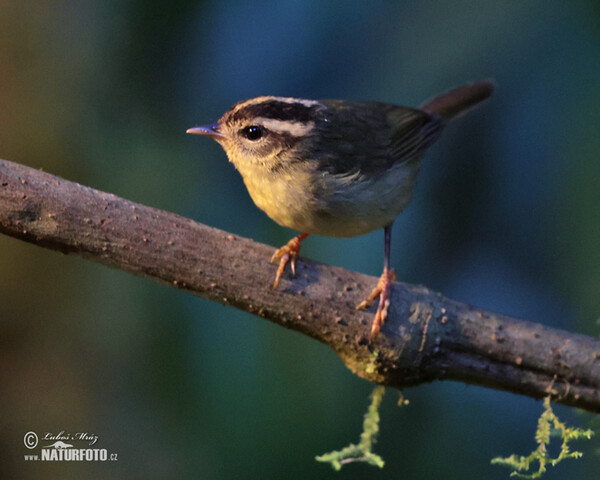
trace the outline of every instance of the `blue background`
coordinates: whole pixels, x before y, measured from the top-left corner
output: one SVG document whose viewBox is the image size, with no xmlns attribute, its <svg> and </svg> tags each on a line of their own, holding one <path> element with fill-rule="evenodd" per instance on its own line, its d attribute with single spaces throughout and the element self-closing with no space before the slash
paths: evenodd
<svg viewBox="0 0 600 480">
<path fill-rule="evenodd" d="M 600 4 L 582 1 L 350 1 L 206 2 L 186 1 L 4 1 L 0 4 L 0 156 L 275 246 L 285 243 L 294 233 L 276 225 L 253 205 L 240 178 L 215 142 L 183 134 L 189 126 L 215 121 L 234 101 L 259 95 L 376 100 L 413 106 L 438 93 L 473 79 L 493 78 L 498 88 L 486 106 L 451 125 L 424 160 L 413 203 L 395 222 L 391 261 L 402 281 L 423 284 L 450 297 L 513 316 L 596 336 L 600 314 L 600 89 Z M 488 462 L 494 456 L 531 452 L 540 401 L 457 383 L 436 383 L 406 390 L 411 405 L 397 408 L 397 391 L 388 390 L 382 406 L 381 436 L 375 450 L 388 462 L 384 470 L 350 464 L 337 474 L 313 457 L 357 441 L 372 385 L 352 375 L 327 347 L 260 319 L 94 263 L 48 251 L 7 237 L 0 237 L 0 411 L 3 478 L 317 478 L 507 479 L 509 472 Z M 86 432 L 99 435 L 98 447 L 120 454 L 118 463 L 46 464 L 24 462 L 23 434 L 28 432 Z M 379 276 L 381 272 L 383 233 L 351 239 L 312 237 L 303 244 L 304 256 Z M 578 443 L 585 458 L 563 463 L 544 478 L 596 479 L 599 472 L 598 441 Z M 555 411 L 570 423 L 599 429 L 592 416 L 558 406 Z"/>
</svg>

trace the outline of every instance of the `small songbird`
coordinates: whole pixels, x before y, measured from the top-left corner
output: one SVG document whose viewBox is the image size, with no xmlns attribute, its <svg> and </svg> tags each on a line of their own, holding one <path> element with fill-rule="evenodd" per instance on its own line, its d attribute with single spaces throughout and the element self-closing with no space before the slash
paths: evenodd
<svg viewBox="0 0 600 480">
<path fill-rule="evenodd" d="M 384 268 L 378 283 L 369 297 L 358 305 L 357 309 L 368 308 L 379 295 L 379 304 L 371 327 L 371 340 L 375 338 L 387 316 L 391 286 L 396 277 L 390 265 L 391 224 L 411 200 L 423 152 L 435 142 L 448 122 L 462 115 L 489 97 L 493 91 L 493 84 L 487 80 L 462 86 L 427 101 L 418 109 L 377 102 L 355 102 L 343 100 L 313 100 L 285 97 L 263 96 L 236 103 L 214 124 L 191 128 L 186 132 L 210 137 L 218 142 L 241 175 L 254 203 L 278 224 L 302 232 L 274 253 L 271 262 L 280 259 L 273 287 L 277 287 L 288 262 L 295 275 L 295 263 L 299 255 L 301 242 L 310 234 L 338 237 L 355 237 L 384 227 Z"/>
</svg>

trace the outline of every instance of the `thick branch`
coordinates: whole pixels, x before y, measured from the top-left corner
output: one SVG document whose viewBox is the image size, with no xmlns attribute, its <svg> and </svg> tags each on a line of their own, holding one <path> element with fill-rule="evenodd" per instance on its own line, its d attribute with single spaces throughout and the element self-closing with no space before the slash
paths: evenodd
<svg viewBox="0 0 600 480">
<path fill-rule="evenodd" d="M 370 344 L 369 333 L 373 312 L 356 312 L 355 307 L 377 282 L 376 278 L 303 259 L 299 262 L 295 280 L 285 275 L 277 291 L 270 288 L 275 268 L 266 261 L 273 252 L 271 247 L 212 228 L 174 214 L 154 209 L 17 164 L 0 160 L 0 231 L 13 237 L 66 253 L 75 253 L 104 264 L 157 280 L 211 300 L 234 306 L 310 336 L 332 347 L 354 373 L 373 382 L 400 388 L 434 380 L 450 379 L 505 390 L 538 398 L 552 393 L 556 401 L 600 413 L 600 340 L 558 330 L 492 313 L 448 299 L 426 288 L 400 283 L 394 284 L 390 314 L 378 338 Z"/>
</svg>

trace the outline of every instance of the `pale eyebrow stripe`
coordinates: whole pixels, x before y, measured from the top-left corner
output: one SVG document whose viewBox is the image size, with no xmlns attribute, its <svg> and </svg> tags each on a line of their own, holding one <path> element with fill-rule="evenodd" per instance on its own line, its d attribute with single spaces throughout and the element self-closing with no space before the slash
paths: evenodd
<svg viewBox="0 0 600 480">
<path fill-rule="evenodd" d="M 286 133 L 298 137 L 306 135 L 313 129 L 315 124 L 313 121 L 307 122 L 300 122 L 284 121 L 270 118 L 258 117 L 255 123 L 262 125 L 267 129 L 279 133 Z"/>
</svg>

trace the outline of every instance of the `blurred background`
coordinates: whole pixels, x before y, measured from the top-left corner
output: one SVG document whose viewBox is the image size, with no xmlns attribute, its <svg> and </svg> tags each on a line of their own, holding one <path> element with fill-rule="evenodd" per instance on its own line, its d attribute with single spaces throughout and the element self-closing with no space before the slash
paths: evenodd
<svg viewBox="0 0 600 480">
<path fill-rule="evenodd" d="M 0 0 L 0 157 L 276 246 L 285 243 L 294 233 L 275 224 L 253 205 L 239 176 L 216 143 L 183 133 L 189 126 L 215 121 L 234 101 L 259 95 L 376 100 L 413 106 L 438 93 L 473 79 L 493 78 L 497 85 L 496 95 L 484 107 L 451 125 L 424 160 L 413 203 L 394 225 L 392 263 L 402 281 L 423 284 L 450 297 L 502 313 L 597 337 L 600 314 L 600 3 L 585 1 L 355 1 L 333 2 L 280 0 L 276 2 L 127 0 L 121 2 Z M 447 381 L 405 390 L 410 406 L 397 407 L 398 392 L 389 389 L 383 401 L 381 434 L 375 450 L 387 461 L 384 471 L 363 465 L 347 465 L 339 474 L 313 457 L 357 441 L 372 385 L 352 375 L 332 351 L 314 341 L 250 315 L 124 273 L 2 236 L 0 240 L 0 441 L 2 478 L 301 478 L 508 479 L 509 471 L 489 464 L 493 455 L 527 454 L 535 448 L 533 438 L 541 401 Z M 23 437 L 28 432 L 85 432 L 99 436 L 96 446 L 119 454 L 117 463 L 25 463 Z M 301 250 L 306 257 L 379 276 L 382 262 L 382 231 L 354 239 L 309 238 Z M 599 441 L 576 444 L 585 454 L 581 461 L 566 461 L 543 478 L 597 479 L 600 466 Z M 554 410 L 568 423 L 599 429 L 592 416 L 558 406 Z"/>
</svg>

